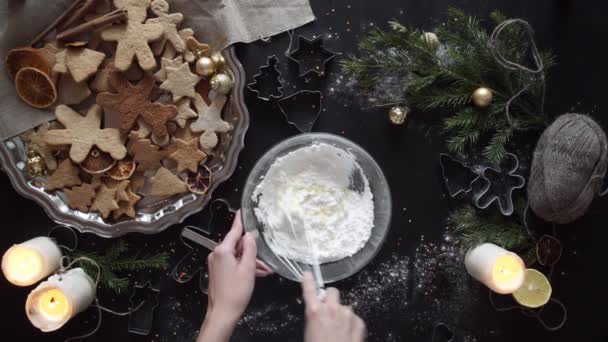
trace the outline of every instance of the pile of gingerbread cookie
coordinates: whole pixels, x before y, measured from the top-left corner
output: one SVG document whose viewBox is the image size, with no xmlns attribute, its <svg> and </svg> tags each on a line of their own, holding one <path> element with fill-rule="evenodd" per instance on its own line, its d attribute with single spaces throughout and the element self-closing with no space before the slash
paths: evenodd
<svg viewBox="0 0 608 342">
<path fill-rule="evenodd" d="M 101 217 L 116 220 L 136 217 L 139 204 L 146 201 L 158 201 L 191 192 L 203 195 L 210 188 L 212 173 L 204 164 L 214 157 L 214 152 L 223 135 L 229 134 L 235 124 L 222 120 L 222 111 L 234 82 L 234 77 L 221 54 L 211 52 L 208 46 L 195 39 L 193 30 L 179 27 L 184 18 L 181 13 L 171 13 L 167 0 L 78 0 L 43 35 L 56 31 L 52 40 L 45 38 L 33 43 L 42 47 L 17 48 L 8 53 L 6 60 L 7 70 L 14 81 L 17 93 L 28 104 L 40 108 L 54 107 L 56 119 L 25 133 L 21 137 L 30 152 L 39 156 L 44 162 L 46 173 L 43 182 L 44 191 L 58 193 L 69 207 L 84 212 L 97 212 Z"/>
</svg>

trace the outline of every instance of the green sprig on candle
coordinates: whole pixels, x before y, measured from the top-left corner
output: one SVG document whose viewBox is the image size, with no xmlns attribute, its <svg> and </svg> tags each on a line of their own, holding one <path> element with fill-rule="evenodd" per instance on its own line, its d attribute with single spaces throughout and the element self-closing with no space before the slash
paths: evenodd
<svg viewBox="0 0 608 342">
<path fill-rule="evenodd" d="M 496 213 L 488 213 L 480 211 L 469 205 L 464 206 L 452 212 L 447 219 L 448 226 L 452 232 L 458 235 L 464 249 L 468 250 L 482 243 L 492 243 L 519 254 L 528 265 L 534 262 L 535 258 L 534 249 L 534 242 L 528 233 L 522 222 L 523 207 L 521 201 L 516 203 L 516 210 L 512 217 L 506 217 Z"/>
<path fill-rule="evenodd" d="M 121 293 L 128 289 L 130 283 L 129 278 L 125 273 L 139 272 L 149 270 L 165 269 L 168 265 L 169 256 L 167 253 L 151 254 L 141 254 L 138 252 L 133 253 L 129 245 L 124 240 L 119 240 L 106 250 L 104 254 L 100 254 L 95 252 L 88 252 L 76 251 L 70 256 L 73 258 L 84 257 L 94 260 L 99 266 L 101 271 L 99 284 L 104 288 L 108 289 L 117 293 Z M 94 279 L 97 275 L 97 268 L 87 262 L 77 262 L 77 266 L 83 268 L 86 273 Z"/>
</svg>

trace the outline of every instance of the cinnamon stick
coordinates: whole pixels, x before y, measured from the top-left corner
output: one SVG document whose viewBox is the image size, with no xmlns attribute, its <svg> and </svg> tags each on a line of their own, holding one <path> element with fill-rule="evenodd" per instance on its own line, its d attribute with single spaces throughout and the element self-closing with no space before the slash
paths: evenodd
<svg viewBox="0 0 608 342">
<path fill-rule="evenodd" d="M 75 10 L 73 14 L 64 21 L 57 26 L 57 30 L 60 32 L 64 31 L 70 28 L 79 20 L 83 18 L 88 14 L 93 11 L 98 4 L 99 0 L 83 0 L 85 1 L 79 8 Z"/>
<path fill-rule="evenodd" d="M 30 46 L 34 46 L 48 35 L 50 31 L 54 29 L 73 13 L 82 3 L 83 0 L 75 0 L 67 9 L 46 28 L 39 34 L 30 42 Z"/>
<path fill-rule="evenodd" d="M 57 35 L 57 40 L 67 40 L 73 37 L 96 30 L 105 26 L 112 23 L 119 22 L 127 20 L 127 11 L 123 9 L 119 9 L 112 12 L 77 26 L 62 32 Z"/>
</svg>

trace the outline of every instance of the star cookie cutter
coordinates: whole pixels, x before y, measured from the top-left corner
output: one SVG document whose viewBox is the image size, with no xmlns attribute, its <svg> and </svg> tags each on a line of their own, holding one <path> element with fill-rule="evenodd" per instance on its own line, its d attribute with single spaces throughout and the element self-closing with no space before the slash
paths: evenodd
<svg viewBox="0 0 608 342">
<path fill-rule="evenodd" d="M 316 73 L 319 76 L 324 76 L 326 72 L 326 66 L 329 61 L 333 59 L 335 53 L 325 48 L 323 40 L 321 36 L 317 37 L 311 40 L 301 35 L 298 38 L 298 48 L 287 55 L 293 61 L 298 64 L 299 73 L 298 77 L 303 77 L 312 72 Z"/>
<path fill-rule="evenodd" d="M 481 209 L 487 209 L 492 203 L 496 201 L 500 212 L 505 216 L 510 216 L 514 210 L 512 195 L 514 190 L 523 188 L 525 184 L 525 179 L 520 175 L 515 174 L 519 167 L 519 159 L 512 153 L 505 154 L 510 160 L 506 161 L 507 165 L 503 165 L 496 168 L 492 167 L 485 167 L 480 170 L 479 177 L 483 180 L 485 184 L 479 191 L 474 194 L 473 199 L 474 205 Z"/>
<path fill-rule="evenodd" d="M 309 133 L 314 126 L 320 115 L 322 107 L 322 95 L 320 91 L 306 90 L 301 90 L 293 94 L 283 98 L 278 101 L 279 108 L 285 117 L 286 121 L 297 128 L 301 133 Z"/>
<path fill-rule="evenodd" d="M 246 85 L 248 89 L 256 94 L 257 98 L 264 101 L 269 101 L 273 99 L 279 99 L 283 97 L 283 91 L 282 93 L 283 84 L 280 78 L 282 74 L 278 68 L 279 61 L 275 54 L 267 58 L 266 64 L 259 68 L 259 73 L 253 76 L 254 81 Z"/>
<path fill-rule="evenodd" d="M 155 309 L 159 306 L 159 300 L 158 298 L 161 290 L 151 284 L 153 283 L 149 280 L 148 281 L 139 285 L 135 285 L 133 292 L 129 299 L 132 310 L 129 315 L 128 330 L 129 332 L 141 335 L 149 335 L 152 329 L 153 325 Z"/>
<path fill-rule="evenodd" d="M 231 207 L 226 199 L 214 199 L 203 213 L 203 222 L 206 226 L 205 227 L 193 226 L 185 226 L 180 236 L 181 243 L 189 250 L 178 262 L 172 270 L 171 274 L 173 279 L 179 283 L 186 283 L 191 281 L 198 273 L 199 277 L 198 285 L 201 291 L 207 294 L 208 288 L 208 275 L 206 259 L 207 256 L 223 238 L 230 229 L 236 210 Z"/>
<path fill-rule="evenodd" d="M 454 158 L 446 153 L 441 153 L 439 162 L 442 170 L 442 176 L 450 197 L 455 198 L 460 195 L 468 194 L 472 189 L 474 183 L 478 180 L 479 176 L 478 174 L 474 172 L 472 168 L 464 162 Z"/>
</svg>

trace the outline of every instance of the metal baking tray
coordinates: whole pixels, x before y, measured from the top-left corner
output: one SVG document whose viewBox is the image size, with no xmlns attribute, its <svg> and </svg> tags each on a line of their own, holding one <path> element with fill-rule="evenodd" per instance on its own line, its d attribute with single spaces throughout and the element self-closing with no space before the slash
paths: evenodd
<svg viewBox="0 0 608 342">
<path fill-rule="evenodd" d="M 237 165 L 238 156 L 244 145 L 244 137 L 249 125 L 249 114 L 244 102 L 243 91 L 246 77 L 242 66 L 236 56 L 234 48 L 225 49 L 223 54 L 235 77 L 235 84 L 232 92 L 223 110 L 223 116 L 225 120 L 232 123 L 234 127 L 233 131 L 220 135 L 220 142 L 214 152 L 214 157 L 207 166 L 214 172 L 213 181 L 209 190 L 204 196 L 191 193 L 165 200 L 148 204 L 144 206 L 136 206 L 137 215 L 134 219 L 112 222 L 106 222 L 96 213 L 85 213 L 69 208 L 62 198 L 63 194 L 58 192 L 50 193 L 45 192 L 39 182 L 35 180 L 28 180 L 24 174 L 25 146 L 19 137 L 8 139 L 0 143 L 0 160 L 2 168 L 8 175 L 14 187 L 20 195 L 33 200 L 43 207 L 50 218 L 59 224 L 73 227 L 82 232 L 94 233 L 99 236 L 109 238 L 116 237 L 132 232 L 151 234 L 159 233 L 170 226 L 184 221 L 187 217 L 200 211 L 207 205 L 215 189 L 232 175 Z"/>
</svg>

